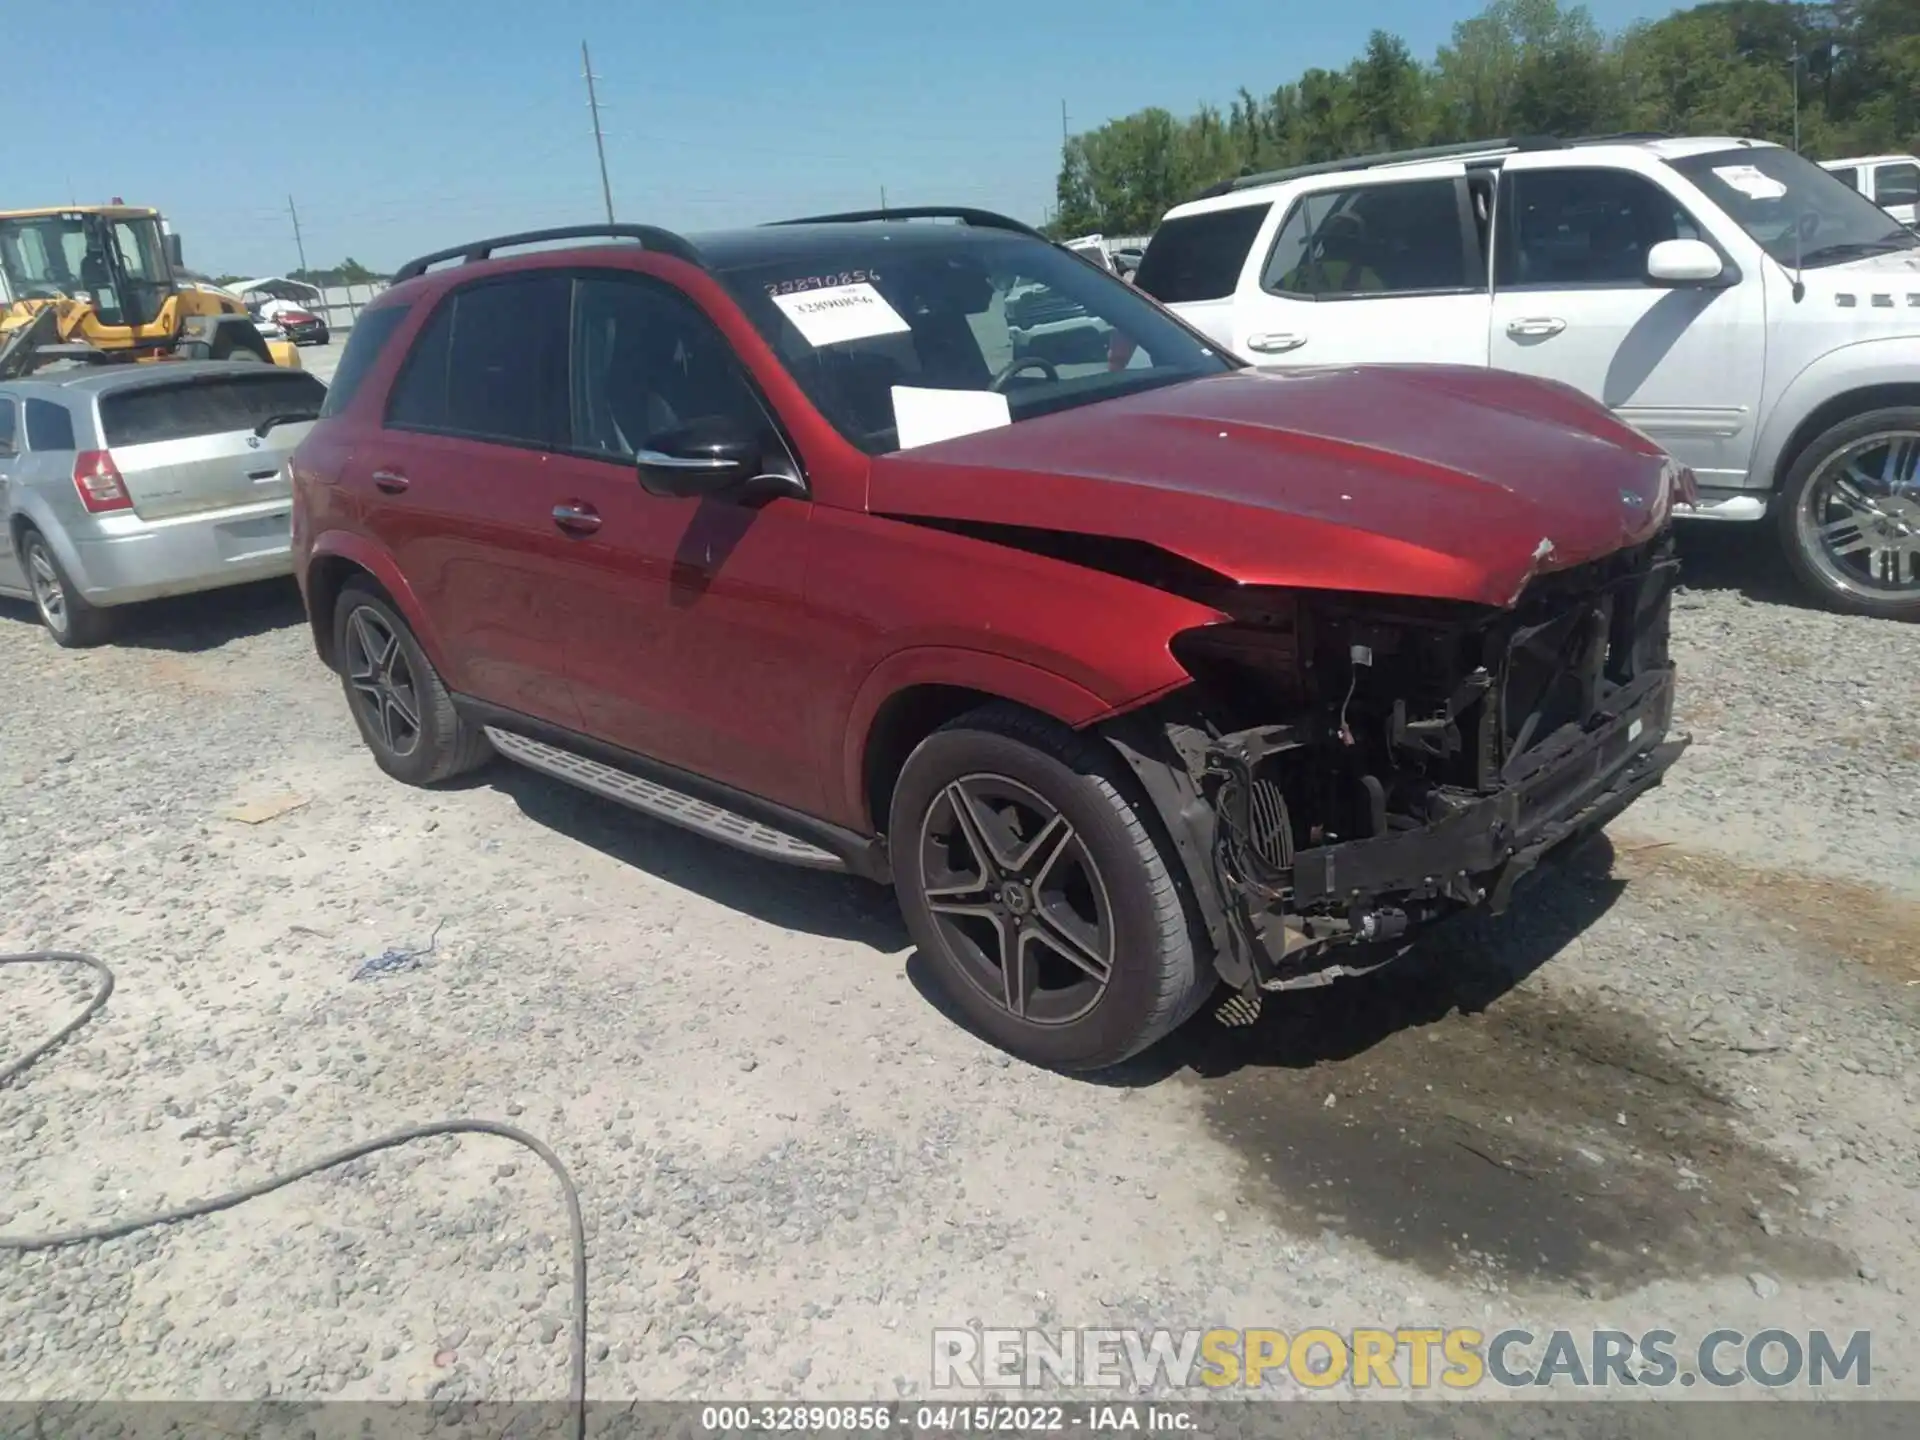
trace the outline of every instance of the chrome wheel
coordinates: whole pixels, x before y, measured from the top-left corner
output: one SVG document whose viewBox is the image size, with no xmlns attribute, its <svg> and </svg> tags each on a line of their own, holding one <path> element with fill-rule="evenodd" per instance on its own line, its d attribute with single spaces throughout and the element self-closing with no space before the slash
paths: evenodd
<svg viewBox="0 0 1920 1440">
<path fill-rule="evenodd" d="M 395 756 L 409 756 L 418 746 L 421 738 L 420 709 L 416 680 L 397 634 L 378 613 L 364 606 L 353 611 L 346 625 L 346 661 L 349 684 L 372 733 L 378 736 L 388 751 Z"/>
<path fill-rule="evenodd" d="M 1920 595 L 1920 432 L 1902 429 L 1869 434 L 1842 447 L 1826 458 L 1803 490 L 1795 518 L 1798 545 L 1806 559 L 1831 585 L 1850 594 L 1879 598 L 1904 598 Z"/>
<path fill-rule="evenodd" d="M 29 546 L 26 557 L 29 579 L 36 604 L 46 626 L 57 634 L 64 635 L 68 629 L 69 617 L 65 592 L 57 569 L 43 542 L 36 538 Z"/>
<path fill-rule="evenodd" d="M 941 941 L 962 972 L 988 999 L 1014 1017 L 1037 1025 L 1064 1025 L 1086 1015 L 1106 992 L 1113 970 L 1115 930 L 1108 890 L 1086 843 L 1059 809 L 1032 789 L 1003 776 L 975 772 L 946 784 L 925 812 L 919 838 L 924 898 Z"/>
</svg>

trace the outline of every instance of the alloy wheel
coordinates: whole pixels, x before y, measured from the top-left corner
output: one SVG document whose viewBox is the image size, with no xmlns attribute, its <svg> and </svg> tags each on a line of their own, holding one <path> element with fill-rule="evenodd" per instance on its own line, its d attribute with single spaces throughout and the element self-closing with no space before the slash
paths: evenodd
<svg viewBox="0 0 1920 1440">
<path fill-rule="evenodd" d="M 34 598 L 46 625 L 57 634 L 66 634 L 69 621 L 66 597 L 58 571 L 43 543 L 36 540 L 27 551 L 27 566 Z"/>
<path fill-rule="evenodd" d="M 1802 552 L 1830 583 L 1849 593 L 1874 597 L 1920 595 L 1920 432 L 1902 430 L 1870 434 L 1829 455 L 1805 487 L 1795 522 Z"/>
<path fill-rule="evenodd" d="M 398 636 L 392 626 L 374 610 L 363 606 L 352 611 L 346 627 L 348 680 L 363 714 L 388 751 L 396 756 L 407 756 L 418 746 L 421 736 L 416 681 Z"/>
<path fill-rule="evenodd" d="M 948 783 L 926 810 L 919 838 L 923 894 L 940 939 L 957 966 L 986 997 L 1018 1019 L 1041 1025 L 1063 1025 L 1084 1016 L 1102 998 L 1112 974 L 1115 939 L 1112 907 L 1104 879 L 1084 839 L 1060 810 L 1031 788 L 1004 776 L 975 772 Z"/>
</svg>

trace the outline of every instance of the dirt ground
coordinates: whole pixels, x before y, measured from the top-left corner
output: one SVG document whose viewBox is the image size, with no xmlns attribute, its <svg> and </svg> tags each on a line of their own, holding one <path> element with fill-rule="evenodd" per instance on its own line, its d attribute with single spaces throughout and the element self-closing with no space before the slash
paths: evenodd
<svg viewBox="0 0 1920 1440">
<path fill-rule="evenodd" d="M 1494 920 L 1459 923 L 1372 978 L 1271 1001 L 1251 1027 L 1207 1015 L 1118 1075 L 1072 1080 L 1013 1064 L 943 1016 L 884 891 L 748 859 L 504 765 L 432 794 L 386 781 L 360 747 L 335 680 L 316 662 L 293 589 L 275 584 L 152 607 L 103 650 L 59 652 L 20 606 L 0 606 L 0 949 L 80 948 L 118 972 L 107 1011 L 0 1100 L 0 1233 L 41 1232 L 187 1200 L 404 1124 L 470 1114 L 522 1124 L 552 1143 L 578 1180 L 591 1232 L 591 1392 L 598 1397 L 924 1396 L 934 1326 L 1517 1326 L 1873 1330 L 1875 1394 L 1920 1399 L 1920 1379 L 1903 1347 L 1920 1294 L 1920 1069 L 1914 1021 L 1920 1010 L 1920 651 L 1913 629 L 1813 613 L 1791 602 L 1739 536 L 1695 544 L 1675 629 L 1693 748 L 1667 786 Z M 0 1263 L 0 1398 L 383 1396 L 558 1397 L 565 1387 L 566 1233 L 557 1188 L 530 1156 L 494 1139 L 419 1144 L 169 1232 Z M 87 992 L 83 976 L 0 972 L 0 1061 L 47 1035 Z"/>
</svg>

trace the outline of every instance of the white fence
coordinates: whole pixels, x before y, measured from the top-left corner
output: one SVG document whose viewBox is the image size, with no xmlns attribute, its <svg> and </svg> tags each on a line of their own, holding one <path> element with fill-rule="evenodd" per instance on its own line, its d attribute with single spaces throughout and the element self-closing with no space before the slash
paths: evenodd
<svg viewBox="0 0 1920 1440">
<path fill-rule="evenodd" d="M 323 287 L 321 301 L 314 308 L 332 331 L 344 331 L 350 329 L 357 318 L 359 311 L 387 287 L 385 281 L 362 285 Z"/>
</svg>

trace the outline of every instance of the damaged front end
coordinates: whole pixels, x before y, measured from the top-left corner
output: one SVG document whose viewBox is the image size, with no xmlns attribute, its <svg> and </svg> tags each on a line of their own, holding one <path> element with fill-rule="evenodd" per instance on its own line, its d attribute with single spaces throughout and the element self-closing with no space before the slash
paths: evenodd
<svg viewBox="0 0 1920 1440">
<path fill-rule="evenodd" d="M 1595 562 L 1534 578 L 1506 609 L 1370 595 L 1243 591 L 1216 601 L 1234 619 L 1177 637 L 1174 650 L 1197 683 L 1176 698 L 1105 727 L 1154 798 L 1181 854 L 1229 983 L 1246 990 L 1320 985 L 1391 958 L 1381 945 L 1469 905 L 1504 909 L 1516 883 L 1555 849 L 1602 826 L 1660 780 L 1688 742 L 1669 738 L 1675 680 L 1667 648 L 1670 600 L 1678 569 L 1670 527 L 1650 541 Z"/>
</svg>

